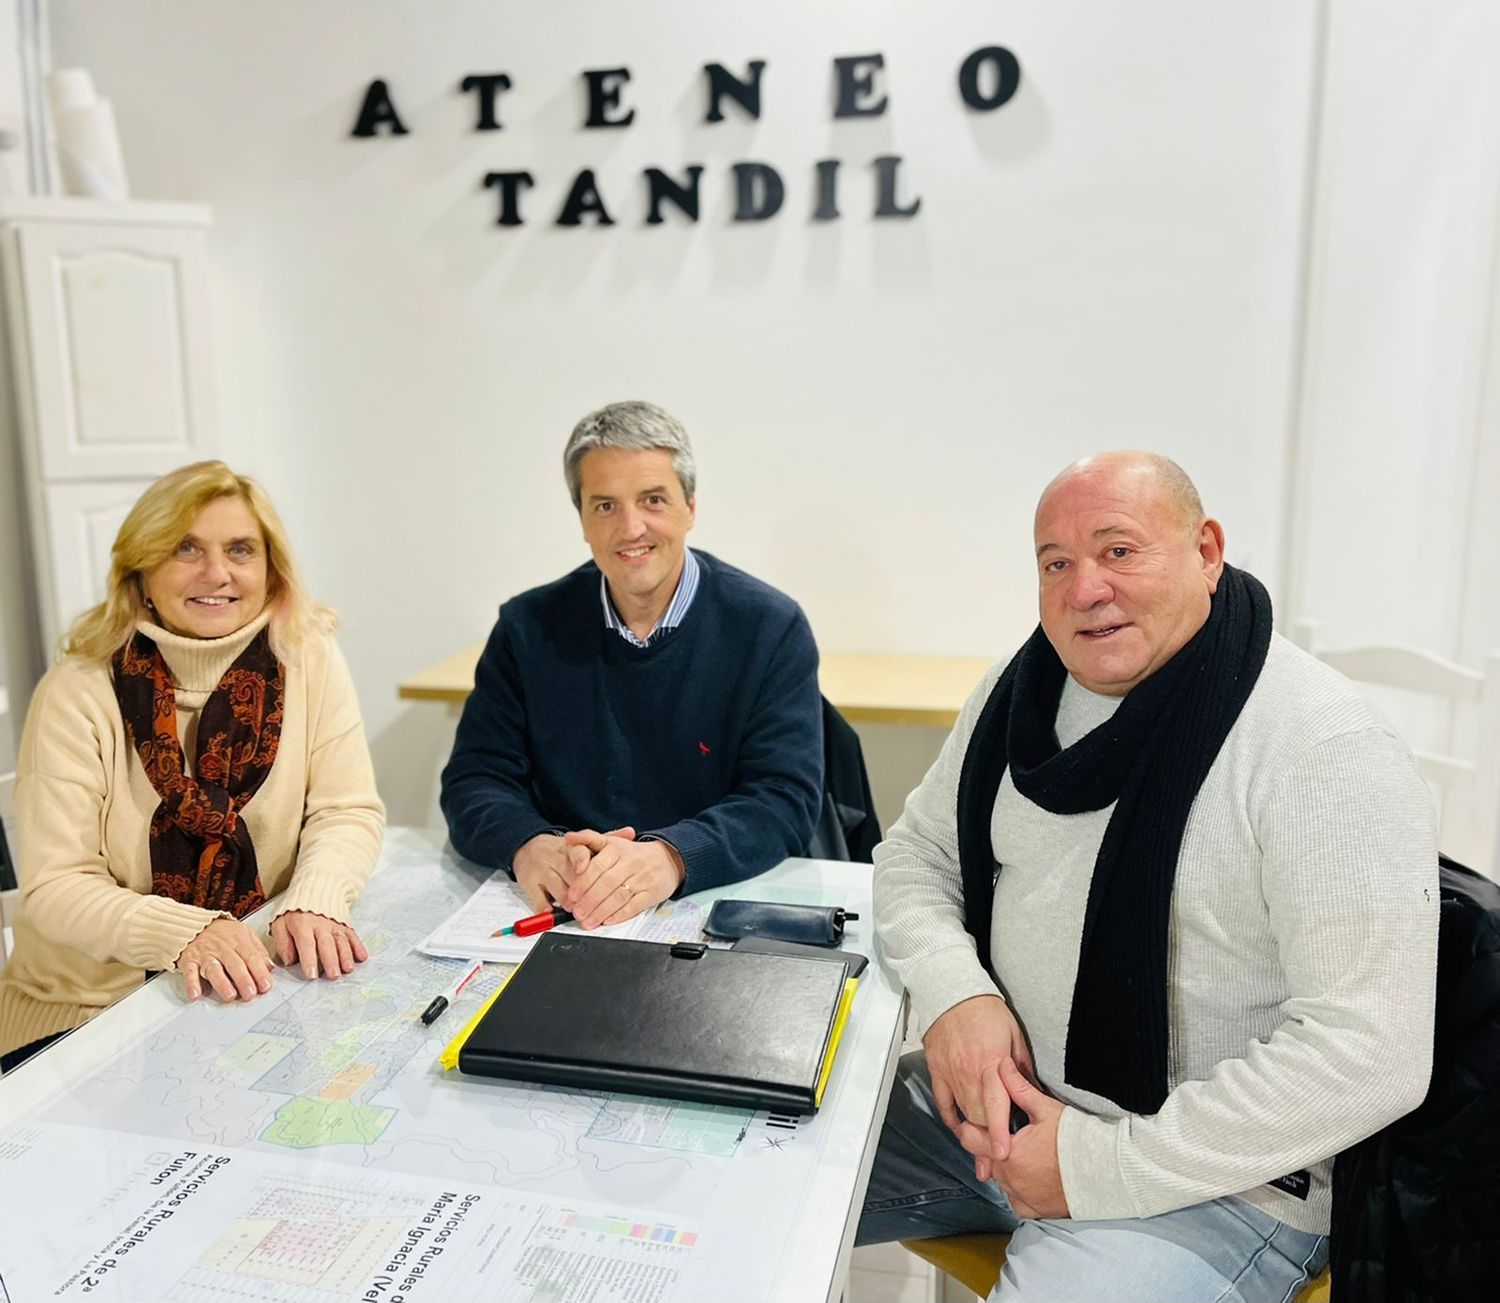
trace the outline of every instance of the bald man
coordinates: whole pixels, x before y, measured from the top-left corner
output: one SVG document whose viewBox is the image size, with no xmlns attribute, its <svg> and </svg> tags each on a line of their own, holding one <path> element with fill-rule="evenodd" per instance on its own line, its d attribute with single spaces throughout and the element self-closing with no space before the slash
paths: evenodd
<svg viewBox="0 0 1500 1303">
<path fill-rule="evenodd" d="M 1266 589 L 1224 561 L 1224 532 L 1179 466 L 1153 453 L 1109 453 L 1075 463 L 1046 486 L 1034 517 L 1041 625 L 1011 661 L 994 667 L 972 695 L 936 762 L 875 854 L 875 929 L 911 996 L 924 1050 L 902 1060 L 860 1224 L 859 1242 L 985 1231 L 1014 1232 L 996 1296 L 1005 1300 L 1285 1300 L 1327 1261 L 1331 1157 L 1419 1104 L 1430 1073 L 1438 916 L 1437 863 L 1432 805 L 1407 748 L 1342 678 L 1274 634 Z"/>
</svg>

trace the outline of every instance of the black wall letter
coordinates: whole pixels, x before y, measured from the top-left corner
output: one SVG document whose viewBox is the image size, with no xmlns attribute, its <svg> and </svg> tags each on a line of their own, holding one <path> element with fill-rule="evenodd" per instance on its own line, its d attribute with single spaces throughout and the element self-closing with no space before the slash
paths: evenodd
<svg viewBox="0 0 1500 1303">
<path fill-rule="evenodd" d="M 530 187 L 535 183 L 532 175 L 526 171 L 516 172 L 491 172 L 486 175 L 483 183 L 486 188 L 498 188 L 500 192 L 500 211 L 496 224 L 505 226 L 518 226 L 524 224 L 519 212 L 519 187 L 524 186 Z"/>
<path fill-rule="evenodd" d="M 474 130 L 479 131 L 497 130 L 502 127 L 496 115 L 496 103 L 499 92 L 511 88 L 511 80 L 506 73 L 491 74 L 471 74 L 464 77 L 461 83 L 461 91 L 477 91 L 478 117 Z"/>
<path fill-rule="evenodd" d="M 778 172 L 769 165 L 757 163 L 735 163 L 733 167 L 736 183 L 736 207 L 732 221 L 765 221 L 779 211 L 784 199 L 784 185 Z"/>
<path fill-rule="evenodd" d="M 918 212 L 921 202 L 920 197 L 913 199 L 909 206 L 903 207 L 898 205 L 896 197 L 898 185 L 897 173 L 902 160 L 900 156 L 879 156 L 874 161 L 877 170 L 878 186 L 877 204 L 874 215 L 877 219 L 891 217 L 910 218 Z"/>
<path fill-rule="evenodd" d="M 836 219 L 839 215 L 836 203 L 836 185 L 839 159 L 828 159 L 817 162 L 816 167 L 818 204 L 813 216 L 814 220 L 823 221 Z"/>
<path fill-rule="evenodd" d="M 635 110 L 631 109 L 622 117 L 608 117 L 607 112 L 619 108 L 623 84 L 631 78 L 628 68 L 621 67 L 616 69 L 586 70 L 583 74 L 588 84 L 589 98 L 588 115 L 585 126 L 589 128 L 628 126 L 633 120 Z"/>
<path fill-rule="evenodd" d="M 401 121 L 390 98 L 386 82 L 380 78 L 372 81 L 367 89 L 356 123 L 351 133 L 353 137 L 372 137 L 378 134 L 378 129 L 382 124 L 389 125 L 389 135 L 408 134 L 408 130 Z"/>
<path fill-rule="evenodd" d="M 661 213 L 661 204 L 665 201 L 672 203 L 692 222 L 697 222 L 699 217 L 699 181 L 704 168 L 700 165 L 690 165 L 686 169 L 689 178 L 686 184 L 680 183 L 661 170 L 653 167 L 645 168 L 645 174 L 648 182 L 650 210 L 645 224 L 660 224 L 665 220 Z"/>
<path fill-rule="evenodd" d="M 586 212 L 595 214 L 596 219 L 595 225 L 602 226 L 614 225 L 613 219 L 609 216 L 597 189 L 594 173 L 588 168 L 578 173 L 561 212 L 554 223 L 559 226 L 577 226 L 581 224 L 581 217 Z"/>
<path fill-rule="evenodd" d="M 958 83 L 962 98 L 970 108 L 983 111 L 993 110 L 1003 105 L 1013 97 L 1019 87 L 1021 75 L 1020 65 L 1013 53 L 1003 47 L 994 46 L 980 48 L 969 55 L 960 67 Z M 987 63 L 995 64 L 995 89 L 989 96 L 982 95 L 979 86 L 980 69 Z"/>
<path fill-rule="evenodd" d="M 764 60 L 755 60 L 748 63 L 749 75 L 743 82 L 718 63 L 706 64 L 704 70 L 708 80 L 708 108 L 704 122 L 717 122 L 725 119 L 720 105 L 726 95 L 740 105 L 752 119 L 759 119 L 761 99 L 761 75 L 766 65 Z"/>
<path fill-rule="evenodd" d="M 888 100 L 888 96 L 882 95 L 878 102 L 871 103 L 867 100 L 874 92 L 874 73 L 883 67 L 883 53 L 873 55 L 838 57 L 834 60 L 837 82 L 837 97 L 834 117 L 839 118 L 866 116 L 878 116 L 884 113 Z"/>
</svg>

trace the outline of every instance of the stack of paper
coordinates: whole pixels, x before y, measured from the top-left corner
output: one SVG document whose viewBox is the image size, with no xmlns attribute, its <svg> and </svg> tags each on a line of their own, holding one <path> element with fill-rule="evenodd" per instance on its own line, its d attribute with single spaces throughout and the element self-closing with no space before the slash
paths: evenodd
<svg viewBox="0 0 1500 1303">
<path fill-rule="evenodd" d="M 493 933 L 537 912 L 526 896 L 505 870 L 498 870 L 478 888 L 466 904 L 425 938 L 418 949 L 430 955 L 515 963 L 526 956 L 539 937 L 495 937 Z M 597 928 L 590 935 L 662 942 L 700 939 L 703 917 L 701 906 L 690 900 L 669 901 L 622 924 Z M 556 930 L 583 932 L 576 923 L 566 923 Z"/>
</svg>

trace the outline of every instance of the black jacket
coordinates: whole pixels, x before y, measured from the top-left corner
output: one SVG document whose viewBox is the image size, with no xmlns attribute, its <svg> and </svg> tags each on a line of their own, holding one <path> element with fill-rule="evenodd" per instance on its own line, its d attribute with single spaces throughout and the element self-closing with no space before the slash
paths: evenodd
<svg viewBox="0 0 1500 1303">
<path fill-rule="evenodd" d="M 826 697 L 822 701 L 825 788 L 822 809 L 806 854 L 814 858 L 871 862 L 874 848 L 882 838 L 858 734 Z"/>
<path fill-rule="evenodd" d="M 1427 1095 L 1419 1108 L 1337 1157 L 1334 1168 L 1331 1249 L 1333 1303 L 1493 1303 L 1500 1295 L 1500 886 L 1443 857 L 1440 872 L 1440 925 L 1433 1074 Z"/>
</svg>

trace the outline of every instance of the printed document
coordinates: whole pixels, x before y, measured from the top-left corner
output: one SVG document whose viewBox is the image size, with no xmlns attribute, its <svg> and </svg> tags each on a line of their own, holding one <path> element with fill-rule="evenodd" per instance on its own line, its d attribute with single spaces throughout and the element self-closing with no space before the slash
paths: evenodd
<svg viewBox="0 0 1500 1303">
<path fill-rule="evenodd" d="M 521 889 L 502 868 L 481 884 L 467 902 L 420 943 L 422 952 L 436 956 L 514 963 L 526 957 L 538 936 L 496 937 L 493 933 L 537 912 Z M 700 937 L 703 919 L 702 906 L 691 900 L 670 900 L 623 923 L 594 929 L 589 935 L 671 943 L 684 940 L 695 941 Z M 558 928 L 580 930 L 575 923 L 564 923 Z"/>
</svg>

